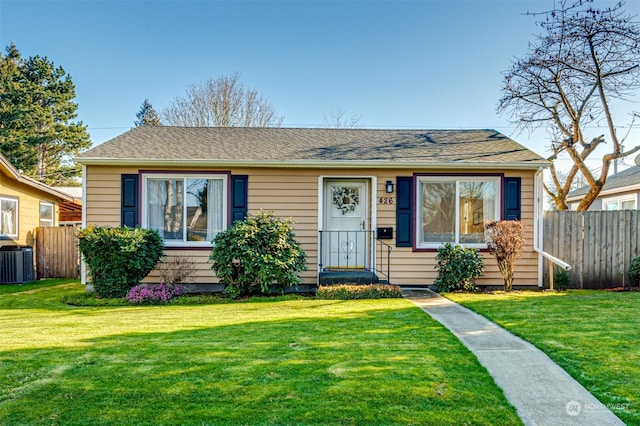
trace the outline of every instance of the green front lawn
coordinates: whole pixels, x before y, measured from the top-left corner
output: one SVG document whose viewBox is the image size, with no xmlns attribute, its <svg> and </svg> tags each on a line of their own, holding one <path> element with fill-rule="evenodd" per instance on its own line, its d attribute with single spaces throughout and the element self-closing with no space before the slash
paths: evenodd
<svg viewBox="0 0 640 426">
<path fill-rule="evenodd" d="M 523 292 L 487 294 L 446 294 L 447 297 L 483 315 L 540 348 L 628 424 L 640 424 L 640 292 L 614 292 L 579 290 L 571 290 L 567 292 Z"/>
<path fill-rule="evenodd" d="M 73 307 L 59 303 L 62 296 L 82 292 L 82 286 L 75 282 L 48 287 L 38 286 L 0 295 L 0 424 L 191 424 L 195 425 L 232 424 L 520 424 L 515 412 L 477 360 L 447 331 L 406 299 L 347 301 L 303 299 L 187 306 Z"/>
</svg>

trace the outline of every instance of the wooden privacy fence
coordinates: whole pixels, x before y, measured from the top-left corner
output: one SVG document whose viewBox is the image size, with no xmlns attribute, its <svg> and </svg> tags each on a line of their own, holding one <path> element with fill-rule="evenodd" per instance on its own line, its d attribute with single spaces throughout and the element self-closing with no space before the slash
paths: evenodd
<svg viewBox="0 0 640 426">
<path fill-rule="evenodd" d="M 544 213 L 544 251 L 570 264 L 572 269 L 569 273 L 571 280 L 570 286 L 574 288 L 609 288 L 629 286 L 628 271 L 631 261 L 640 255 L 639 229 L 640 223 L 640 210 L 624 210 L 622 211 L 589 211 L 585 212 L 563 211 L 549 211 Z M 548 282 L 548 265 L 545 261 L 545 281 Z"/>
<path fill-rule="evenodd" d="M 36 269 L 38 278 L 79 278 L 79 255 L 76 236 L 77 228 L 73 227 L 38 227 L 36 230 Z"/>
</svg>

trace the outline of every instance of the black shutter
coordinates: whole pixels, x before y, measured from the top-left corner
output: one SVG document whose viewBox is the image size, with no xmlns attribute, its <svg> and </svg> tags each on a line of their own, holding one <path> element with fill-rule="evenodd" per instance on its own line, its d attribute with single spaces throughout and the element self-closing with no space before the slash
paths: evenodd
<svg viewBox="0 0 640 426">
<path fill-rule="evenodd" d="M 123 174 L 121 177 L 121 226 L 134 227 L 139 225 L 138 217 L 139 219 L 138 208 L 139 201 L 138 192 L 138 180 L 139 178 L 137 174 Z"/>
<path fill-rule="evenodd" d="M 396 211 L 396 247 L 412 247 L 413 245 L 413 186 L 413 177 L 396 177 L 397 196 Z"/>
<path fill-rule="evenodd" d="M 248 175 L 231 175 L 231 206 L 230 213 L 231 219 L 230 224 L 238 220 L 242 220 L 246 217 L 248 208 Z"/>
<path fill-rule="evenodd" d="M 504 177 L 504 196 L 503 200 L 504 204 L 503 219 L 506 220 L 521 220 L 521 178 L 517 177 Z"/>
</svg>

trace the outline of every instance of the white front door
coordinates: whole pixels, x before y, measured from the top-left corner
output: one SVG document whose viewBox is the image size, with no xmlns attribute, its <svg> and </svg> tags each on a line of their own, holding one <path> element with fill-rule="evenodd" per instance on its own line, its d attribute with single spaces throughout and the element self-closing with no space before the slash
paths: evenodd
<svg viewBox="0 0 640 426">
<path fill-rule="evenodd" d="M 371 238 L 369 218 L 368 180 L 334 180 L 325 180 L 324 187 L 324 214 L 323 241 L 324 269 L 366 269 L 369 265 Z"/>
</svg>

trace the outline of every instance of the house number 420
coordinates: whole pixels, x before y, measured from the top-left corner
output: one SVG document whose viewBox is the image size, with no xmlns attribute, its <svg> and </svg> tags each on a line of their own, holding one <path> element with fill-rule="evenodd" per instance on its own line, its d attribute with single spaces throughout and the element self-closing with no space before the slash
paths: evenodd
<svg viewBox="0 0 640 426">
<path fill-rule="evenodd" d="M 379 200 L 379 204 L 394 204 L 394 198 L 390 197 L 380 197 Z"/>
</svg>

